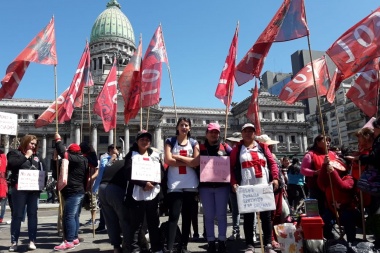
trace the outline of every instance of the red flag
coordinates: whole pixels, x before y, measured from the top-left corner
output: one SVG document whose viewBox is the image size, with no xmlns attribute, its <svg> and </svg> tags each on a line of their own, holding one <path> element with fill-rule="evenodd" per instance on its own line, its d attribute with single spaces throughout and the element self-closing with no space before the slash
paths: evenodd
<svg viewBox="0 0 380 253">
<path fill-rule="evenodd" d="M 332 79 L 328 90 L 326 96 L 327 101 L 332 104 L 334 102 L 335 98 L 335 94 L 339 88 L 341 83 L 344 79 L 343 75 L 342 74 L 339 70 L 340 69 L 336 69 L 334 73 L 334 75 Z"/>
<path fill-rule="evenodd" d="M 74 107 L 82 107 L 83 94 L 84 86 L 89 86 L 94 85 L 90 73 L 90 55 L 89 46 L 87 42 L 85 48 L 78 65 L 77 69 L 65 98 L 65 100 L 61 108 L 58 113 L 58 120 L 60 124 L 71 119 L 73 111 L 74 111 Z"/>
<path fill-rule="evenodd" d="M 94 105 L 94 113 L 100 116 L 102 120 L 105 132 L 108 132 L 116 127 L 117 115 L 117 79 L 116 71 L 117 73 L 115 62 L 116 64 L 116 59 L 114 59 L 112 67 L 108 75 L 102 90 L 99 94 Z"/>
<path fill-rule="evenodd" d="M 225 61 L 225 62 L 222 73 L 221 73 L 219 82 L 215 93 L 215 97 L 219 98 L 229 109 L 231 103 L 234 87 L 234 72 L 235 66 L 236 56 L 238 41 L 238 31 L 239 27 L 237 25 L 234 36 L 229 49 L 229 53 Z"/>
<path fill-rule="evenodd" d="M 380 20 L 380 7 L 352 27 L 339 37 L 326 52 L 337 66 L 342 73 L 345 79 L 359 72 L 370 60 L 380 56 L 380 32 L 378 24 Z"/>
<path fill-rule="evenodd" d="M 31 62 L 50 65 L 57 64 L 56 47 L 55 33 L 54 24 L 54 18 L 52 18 L 47 26 L 41 31 L 38 34 L 17 57 L 13 61 L 7 68 L 5 77 L 1 80 L 2 86 L 0 89 L 0 100 L 4 98 L 12 98 L 17 89 L 19 84 L 21 81 L 26 70 Z"/>
<path fill-rule="evenodd" d="M 284 86 L 279 96 L 280 99 L 289 104 L 292 104 L 298 101 L 312 97 L 316 97 L 316 93 L 314 85 L 311 63 L 308 63 L 304 68 L 300 70 L 294 78 L 288 83 Z M 328 71 L 326 64 L 325 57 L 321 57 L 321 58 L 314 60 L 313 63 L 316 86 L 317 86 L 319 97 L 327 94 L 327 90 L 324 83 L 329 82 L 329 78 Z"/>
<path fill-rule="evenodd" d="M 378 70 L 370 70 L 360 73 L 360 74 L 355 81 L 354 85 L 350 88 L 346 95 L 358 108 L 368 116 L 371 117 L 375 115 L 377 111 L 377 102 L 379 85 Z"/>
<path fill-rule="evenodd" d="M 127 124 L 131 118 L 135 118 L 140 107 L 139 99 L 140 77 L 140 70 L 142 59 L 141 61 L 142 55 L 142 40 L 140 39 L 139 45 L 137 49 L 129 62 L 123 71 L 119 79 L 119 88 L 122 94 L 124 101 L 124 113 L 125 123 Z"/>
<path fill-rule="evenodd" d="M 154 35 L 151 40 L 146 52 L 142 63 L 141 72 L 141 93 L 142 107 L 149 107 L 158 103 L 160 95 L 160 87 L 162 75 L 162 62 L 168 63 L 165 45 L 162 33 L 161 24 L 157 29 Z"/>
<path fill-rule="evenodd" d="M 257 80 L 256 78 L 255 86 L 254 90 L 252 94 L 251 101 L 248 108 L 247 115 L 246 115 L 249 120 L 254 124 L 256 131 L 256 135 L 260 135 L 261 133 L 261 129 L 259 116 L 259 112 L 258 93 L 258 89 Z"/>
<path fill-rule="evenodd" d="M 245 83 L 253 78 L 253 76 L 259 77 L 264 63 L 265 58 L 267 55 L 273 42 L 283 42 L 307 36 L 309 33 L 305 17 L 304 0 L 285 0 L 277 12 L 251 49 L 247 53 L 237 66 L 236 68 L 235 75 L 236 81 L 239 86 Z"/>
</svg>

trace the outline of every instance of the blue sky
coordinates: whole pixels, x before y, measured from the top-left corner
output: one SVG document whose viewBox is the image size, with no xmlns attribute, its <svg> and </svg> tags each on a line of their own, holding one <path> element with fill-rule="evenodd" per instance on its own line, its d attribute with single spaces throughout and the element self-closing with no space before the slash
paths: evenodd
<svg viewBox="0 0 380 253">
<path fill-rule="evenodd" d="M 143 38 L 143 53 L 159 23 L 162 25 L 169 61 L 177 106 L 224 108 L 224 106 L 214 95 L 223 65 L 238 21 L 240 25 L 237 63 L 239 62 L 267 25 L 281 4 L 283 0 L 166 0 L 162 1 L 144 0 L 134 1 L 118 0 L 124 13 L 129 19 L 133 27 L 137 45 L 140 32 Z M 9 64 L 26 46 L 49 21 L 54 14 L 57 46 L 58 63 L 57 67 L 58 95 L 69 86 L 84 48 L 85 42 L 90 36 L 92 25 L 100 13 L 105 10 L 108 0 L 12 0 L 2 1 L 0 12 L 0 29 L 2 36 L 0 43 L 0 74 L 2 79 Z M 378 1 L 372 0 L 305 0 L 306 12 L 310 33 L 311 49 L 325 51 L 340 35 L 379 6 Z M 14 97 L 19 98 L 54 99 L 54 66 L 31 63 Z M 291 42 L 274 43 L 265 62 L 263 71 L 292 72 L 290 57 L 296 50 L 307 49 L 307 38 L 302 38 Z M 161 105 L 173 106 L 167 69 L 164 65 L 161 92 Z M 240 102 L 251 94 L 247 91 L 253 87 L 253 81 L 239 87 L 235 85 L 234 102 Z"/>
</svg>

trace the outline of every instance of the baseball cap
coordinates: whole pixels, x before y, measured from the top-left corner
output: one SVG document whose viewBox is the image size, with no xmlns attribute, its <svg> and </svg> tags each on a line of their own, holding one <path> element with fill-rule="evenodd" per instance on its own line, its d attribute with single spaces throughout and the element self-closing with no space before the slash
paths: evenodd
<svg viewBox="0 0 380 253">
<path fill-rule="evenodd" d="M 216 131 L 220 132 L 220 125 L 217 123 L 209 123 L 207 129 L 207 131 L 218 130 Z"/>
<path fill-rule="evenodd" d="M 73 143 L 69 145 L 68 150 L 69 151 L 75 153 L 80 153 L 81 151 L 81 149 L 79 145 L 75 143 Z"/>
<path fill-rule="evenodd" d="M 243 125 L 241 131 L 242 131 L 246 128 L 253 128 L 255 132 L 255 126 L 251 123 L 247 123 Z"/>
<path fill-rule="evenodd" d="M 145 130 L 141 130 L 143 131 L 139 131 L 136 136 L 136 143 L 140 138 L 145 137 L 149 138 L 150 141 L 152 141 L 152 135 L 148 132 Z"/>
</svg>

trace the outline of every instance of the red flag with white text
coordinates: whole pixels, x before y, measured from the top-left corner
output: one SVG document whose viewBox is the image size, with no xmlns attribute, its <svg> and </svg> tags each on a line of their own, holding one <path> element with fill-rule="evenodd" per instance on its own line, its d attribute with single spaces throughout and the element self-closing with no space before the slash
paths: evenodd
<svg viewBox="0 0 380 253">
<path fill-rule="evenodd" d="M 293 79 L 283 87 L 279 96 L 280 99 L 289 104 L 293 104 L 297 101 L 313 97 L 316 97 L 316 89 L 315 91 L 313 76 L 311 63 L 308 63 L 305 67 L 301 69 Z M 326 85 L 327 87 L 330 81 L 329 77 L 325 57 L 321 57 L 313 61 L 314 74 L 319 96 L 326 95 L 327 91 Z"/>
<path fill-rule="evenodd" d="M 102 120 L 105 133 L 108 132 L 112 129 L 116 128 L 117 116 L 117 72 L 115 62 L 116 64 L 116 59 L 114 59 L 112 68 L 109 73 L 102 89 L 98 96 L 94 105 L 94 113 L 100 116 Z"/>
<path fill-rule="evenodd" d="M 82 107 L 83 100 L 84 86 L 92 86 L 93 84 L 92 78 L 90 74 L 90 55 L 89 46 L 87 42 L 85 48 L 80 60 L 67 94 L 64 103 L 62 104 L 62 108 L 58 112 L 58 120 L 60 124 L 71 119 L 74 108 Z"/>
<path fill-rule="evenodd" d="M 339 88 L 341 83 L 344 79 L 344 78 L 342 74 L 339 69 L 336 68 L 328 90 L 326 96 L 327 101 L 332 104 L 334 102 L 335 98 L 335 94 Z"/>
<path fill-rule="evenodd" d="M 162 33 L 161 25 L 159 25 L 155 32 L 145 53 L 141 68 L 141 95 L 142 107 L 149 107 L 158 103 L 160 98 L 160 90 L 162 75 L 162 62 L 168 63 L 167 55 Z"/>
<path fill-rule="evenodd" d="M 126 125 L 129 121 L 129 120 L 136 117 L 137 113 L 140 107 L 139 99 L 140 87 L 140 71 L 142 60 L 142 41 L 140 37 L 139 46 L 132 57 L 130 61 L 125 68 L 119 79 L 119 88 L 124 100 L 124 116 Z"/>
<path fill-rule="evenodd" d="M 356 73 L 360 72 L 363 67 L 371 60 L 380 56 L 380 31 L 378 23 L 380 22 L 380 7 L 353 26 L 337 39 L 326 52 L 342 73 L 345 79 L 350 77 Z"/>
<path fill-rule="evenodd" d="M 13 61 L 7 68 L 5 77 L 1 80 L 2 86 L 0 89 L 0 100 L 4 98 L 12 98 L 18 87 L 31 61 L 32 62 L 50 65 L 57 65 L 56 45 L 54 23 L 54 16 L 50 21 L 48 25 L 41 31 L 38 34 L 26 47 Z"/>
<path fill-rule="evenodd" d="M 236 68 L 235 75 L 236 81 L 239 86 L 251 80 L 254 76 L 259 77 L 264 64 L 264 61 L 271 47 L 273 42 L 282 42 L 297 39 L 308 35 L 309 31 L 307 25 L 305 15 L 304 0 L 284 0 L 283 4 L 278 10 L 268 25 L 259 37 L 257 41 L 238 64 Z"/>
<path fill-rule="evenodd" d="M 256 131 L 256 135 L 261 135 L 261 128 L 259 116 L 259 110 L 258 95 L 258 91 L 257 78 L 255 82 L 255 87 L 253 92 L 252 95 L 250 103 L 248 107 L 247 115 L 246 115 L 249 120 L 254 124 Z"/>
<path fill-rule="evenodd" d="M 238 41 L 238 31 L 239 27 L 237 26 L 229 49 L 229 53 L 226 59 L 220 78 L 215 94 L 215 97 L 219 98 L 229 109 L 233 94 L 235 78 L 234 77 L 234 73 L 236 57 Z"/>
<path fill-rule="evenodd" d="M 375 69 L 370 70 L 366 70 L 365 72 L 361 72 L 356 79 L 353 86 L 349 89 L 346 95 L 357 107 L 369 117 L 371 117 L 375 115 L 377 111 L 377 104 L 379 89 L 379 71 Z"/>
</svg>

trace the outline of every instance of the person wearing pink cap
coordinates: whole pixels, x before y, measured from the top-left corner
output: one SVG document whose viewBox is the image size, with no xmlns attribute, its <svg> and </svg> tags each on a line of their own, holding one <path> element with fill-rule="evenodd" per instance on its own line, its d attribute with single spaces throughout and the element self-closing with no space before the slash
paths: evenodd
<svg viewBox="0 0 380 253">
<path fill-rule="evenodd" d="M 88 159 L 82 155 L 80 145 L 73 143 L 68 146 L 67 151 L 61 140 L 61 136 L 56 132 L 55 137 L 56 142 L 55 146 L 57 155 L 61 157 L 67 157 L 69 162 L 68 169 L 67 185 L 61 190 L 62 197 L 64 201 L 63 213 L 64 235 L 65 240 L 59 245 L 54 247 L 54 251 L 62 251 L 74 249 L 78 245 L 80 244 L 78 237 L 78 232 L 80 224 L 79 221 L 79 215 L 83 198 L 85 193 L 86 177 L 88 170 Z"/>
<path fill-rule="evenodd" d="M 212 253 L 216 252 L 216 239 L 214 229 L 214 219 L 216 218 L 218 225 L 218 252 L 222 253 L 226 252 L 226 242 L 227 220 L 227 207 L 230 190 L 229 182 L 210 182 L 200 180 L 199 189 L 199 193 L 203 208 L 205 225 L 208 244 L 207 252 Z M 227 148 L 227 144 L 222 144 L 220 140 L 220 127 L 218 123 L 211 123 L 207 126 L 205 143 L 200 145 L 200 156 L 227 156 Z M 214 169 L 217 170 L 218 166 L 214 165 Z M 228 150 L 230 150 L 229 146 Z"/>
</svg>

